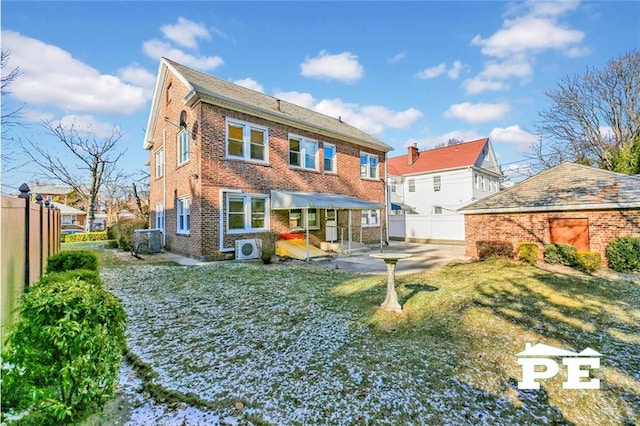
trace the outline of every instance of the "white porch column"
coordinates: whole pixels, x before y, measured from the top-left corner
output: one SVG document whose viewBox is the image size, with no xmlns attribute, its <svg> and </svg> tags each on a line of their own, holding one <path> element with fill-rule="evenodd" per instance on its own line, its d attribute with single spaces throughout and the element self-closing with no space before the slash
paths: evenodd
<svg viewBox="0 0 640 426">
<path fill-rule="evenodd" d="M 308 212 L 308 208 L 305 208 L 304 211 L 305 230 L 306 236 L 306 261 L 309 261 L 310 257 L 309 236 L 309 229 Z"/>
<path fill-rule="evenodd" d="M 352 210 L 348 210 L 348 255 L 351 255 L 352 245 Z"/>
</svg>

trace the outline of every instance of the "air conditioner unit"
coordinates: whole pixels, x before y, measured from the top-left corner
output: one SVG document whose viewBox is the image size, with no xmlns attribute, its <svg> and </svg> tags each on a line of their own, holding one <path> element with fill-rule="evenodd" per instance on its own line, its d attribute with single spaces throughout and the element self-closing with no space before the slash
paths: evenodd
<svg viewBox="0 0 640 426">
<path fill-rule="evenodd" d="M 161 246 L 162 230 L 158 229 L 138 229 L 134 231 L 134 252 L 148 254 L 159 253 L 161 250 Z"/>
<path fill-rule="evenodd" d="M 235 251 L 237 260 L 244 260 L 255 259 L 259 258 L 259 251 L 257 241 L 254 239 L 243 239 L 241 240 L 236 240 L 236 249 Z"/>
</svg>

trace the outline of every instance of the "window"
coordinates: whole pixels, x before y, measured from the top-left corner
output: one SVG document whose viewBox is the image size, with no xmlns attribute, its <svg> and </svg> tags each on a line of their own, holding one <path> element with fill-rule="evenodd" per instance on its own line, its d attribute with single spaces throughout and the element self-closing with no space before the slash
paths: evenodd
<svg viewBox="0 0 640 426">
<path fill-rule="evenodd" d="M 265 196 L 235 195 L 229 195 L 227 199 L 227 230 L 232 233 L 265 231 L 267 228 L 267 205 Z"/>
<path fill-rule="evenodd" d="M 76 223 L 77 221 L 77 215 L 63 215 L 62 218 L 62 224 L 65 225 L 71 225 Z"/>
<path fill-rule="evenodd" d="M 482 191 L 485 191 L 486 188 L 485 183 L 485 178 L 486 177 L 482 176 L 481 181 L 481 185 Z"/>
<path fill-rule="evenodd" d="M 433 188 L 436 192 L 441 190 L 441 177 L 439 176 L 434 176 L 434 188 Z"/>
<path fill-rule="evenodd" d="M 408 182 L 408 192 L 415 192 L 415 179 L 409 179 Z"/>
<path fill-rule="evenodd" d="M 164 207 L 162 203 L 157 203 L 156 205 L 155 220 L 155 228 L 158 229 L 162 229 L 164 232 L 165 226 Z"/>
<path fill-rule="evenodd" d="M 363 210 L 362 213 L 362 226 L 365 227 L 379 226 L 379 214 L 378 210 Z"/>
<path fill-rule="evenodd" d="M 394 179 L 393 178 L 390 182 L 391 193 L 392 192 L 394 193 L 397 192 L 397 181 Z"/>
<path fill-rule="evenodd" d="M 360 162 L 361 178 L 369 178 L 373 179 L 378 178 L 378 157 L 379 156 L 365 153 L 360 153 Z"/>
<path fill-rule="evenodd" d="M 180 132 L 179 132 L 177 136 L 178 140 L 178 165 L 185 163 L 189 160 L 189 136 L 187 128 L 182 128 Z"/>
<path fill-rule="evenodd" d="M 289 211 L 289 226 L 292 230 L 299 229 L 306 229 L 304 210 L 300 209 L 294 209 Z M 319 223 L 319 213 L 318 209 L 308 209 L 308 225 L 309 229 L 320 229 Z"/>
<path fill-rule="evenodd" d="M 318 142 L 314 140 L 304 138 L 297 136 L 289 136 L 289 165 L 295 167 L 314 170 L 318 170 Z"/>
<path fill-rule="evenodd" d="M 442 207 L 440 206 L 434 206 L 434 214 L 438 215 L 442 214 Z"/>
<path fill-rule="evenodd" d="M 190 231 L 190 203 L 189 196 L 185 196 L 177 199 L 177 233 L 188 234 Z"/>
<path fill-rule="evenodd" d="M 479 175 L 477 174 L 475 174 L 475 185 L 478 190 L 480 188 L 479 183 Z"/>
<path fill-rule="evenodd" d="M 336 164 L 336 148 L 334 145 L 325 143 L 324 146 L 324 172 L 337 173 Z"/>
<path fill-rule="evenodd" d="M 227 157 L 262 162 L 267 162 L 267 149 L 268 133 L 266 128 L 249 123 L 227 119 L 227 132 L 226 139 Z"/>
<path fill-rule="evenodd" d="M 160 149 L 156 152 L 155 157 L 155 176 L 156 178 L 160 178 L 164 176 L 164 149 Z"/>
</svg>

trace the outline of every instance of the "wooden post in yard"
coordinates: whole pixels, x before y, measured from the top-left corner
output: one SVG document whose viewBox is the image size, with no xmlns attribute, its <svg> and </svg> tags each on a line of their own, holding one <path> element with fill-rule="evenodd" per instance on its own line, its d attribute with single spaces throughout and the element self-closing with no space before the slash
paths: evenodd
<svg viewBox="0 0 640 426">
<path fill-rule="evenodd" d="M 25 199 L 25 222 L 24 226 L 25 238 L 25 253 L 24 268 L 25 278 L 24 276 L 25 284 L 25 292 L 28 288 L 30 283 L 30 261 L 29 257 L 30 249 L 29 245 L 30 239 L 30 190 L 29 186 L 24 182 L 19 188 L 20 193 L 19 198 Z"/>
</svg>

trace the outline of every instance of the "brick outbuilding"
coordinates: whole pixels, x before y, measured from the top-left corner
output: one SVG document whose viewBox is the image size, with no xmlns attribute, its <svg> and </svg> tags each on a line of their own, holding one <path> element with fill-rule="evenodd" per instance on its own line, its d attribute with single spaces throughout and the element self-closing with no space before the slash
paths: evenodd
<svg viewBox="0 0 640 426">
<path fill-rule="evenodd" d="M 497 241 L 511 243 L 516 252 L 520 242 L 533 242 L 538 245 L 541 259 L 545 243 L 570 243 L 580 250 L 599 253 L 606 265 L 605 251 L 609 242 L 616 237 L 640 237 L 640 177 L 626 175 L 586 166 L 566 162 L 530 178 L 506 190 L 471 204 L 460 210 L 465 215 L 466 255 L 478 258 L 478 241 Z"/>
</svg>

